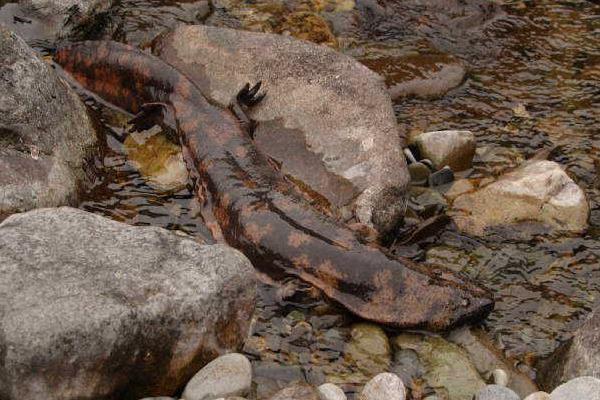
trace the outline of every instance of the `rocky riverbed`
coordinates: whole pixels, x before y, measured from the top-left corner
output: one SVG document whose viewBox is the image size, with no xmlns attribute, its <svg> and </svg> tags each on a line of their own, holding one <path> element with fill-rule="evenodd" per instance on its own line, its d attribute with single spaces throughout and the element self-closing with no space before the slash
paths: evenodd
<svg viewBox="0 0 600 400">
<path fill-rule="evenodd" d="M 600 6 L 590 1 L 342 1 L 110 1 L 0 1 L 0 221 L 0 385 L 0 399 L 284 399 L 541 400 L 600 399 L 600 355 L 597 350 L 600 304 L 600 153 L 598 94 L 600 44 L 597 35 Z M 87 39 L 110 39 L 132 44 L 158 55 L 191 77 L 212 101 L 225 107 L 242 84 L 262 80 L 269 95 L 248 114 L 258 122 L 254 142 L 317 209 L 351 225 L 365 242 L 379 241 L 395 254 L 446 267 L 475 279 L 494 293 L 497 306 L 486 320 L 446 332 L 400 331 L 361 321 L 300 280 L 256 276 L 245 256 L 219 242 L 203 212 L 203 198 L 193 192 L 179 144 L 158 127 L 126 136 L 130 116 L 90 96 L 54 67 L 48 55 L 59 42 Z"/>
</svg>

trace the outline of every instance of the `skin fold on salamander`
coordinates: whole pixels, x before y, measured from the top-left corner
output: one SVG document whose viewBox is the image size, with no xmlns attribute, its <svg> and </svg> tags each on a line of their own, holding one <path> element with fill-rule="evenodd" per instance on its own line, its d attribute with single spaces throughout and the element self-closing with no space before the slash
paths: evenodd
<svg viewBox="0 0 600 400">
<path fill-rule="evenodd" d="M 128 112 L 147 117 L 145 124 L 163 124 L 174 130 L 181 144 L 187 167 L 200 195 L 209 200 L 212 215 L 225 241 L 245 254 L 257 269 L 274 277 L 295 276 L 320 289 L 328 297 L 364 319 L 400 328 L 423 328 L 431 330 L 445 330 L 458 324 L 485 317 L 493 307 L 493 300 L 488 291 L 465 278 L 441 267 L 427 266 L 387 254 L 383 249 L 361 243 L 349 228 L 315 210 L 295 194 L 295 190 L 255 147 L 251 138 L 231 111 L 211 104 L 187 77 L 158 58 L 129 46 L 111 42 L 81 42 L 59 48 L 55 54 L 55 61 L 86 89 Z"/>
</svg>

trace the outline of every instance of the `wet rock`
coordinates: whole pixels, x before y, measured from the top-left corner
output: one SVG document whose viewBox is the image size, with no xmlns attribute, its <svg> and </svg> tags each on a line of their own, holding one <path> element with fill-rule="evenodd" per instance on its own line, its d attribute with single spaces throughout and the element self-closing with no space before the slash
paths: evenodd
<svg viewBox="0 0 600 400">
<path fill-rule="evenodd" d="M 459 86 L 464 82 L 467 72 L 465 67 L 462 62 L 448 55 L 419 55 L 399 58 L 395 62 L 404 64 L 392 78 L 396 82 L 390 86 L 390 93 L 392 98 L 396 100 L 408 97 L 415 97 L 429 99 L 433 99 L 442 97 L 449 91 Z"/>
<path fill-rule="evenodd" d="M 454 180 L 454 174 L 451 168 L 446 166 L 441 169 L 431 174 L 428 179 L 429 186 L 439 186 L 444 185 L 450 183 Z"/>
<path fill-rule="evenodd" d="M 138 134 L 131 134 L 127 136 L 124 143 L 127 153 L 129 161 L 137 168 L 142 176 L 153 186 L 162 191 L 174 191 L 179 190 L 185 187 L 188 181 L 188 172 L 182 154 L 180 146 L 172 142 L 162 133 L 153 131 L 148 138 Z"/>
<path fill-rule="evenodd" d="M 298 382 L 300 383 L 295 383 L 283 389 L 275 394 L 270 400 L 319 400 L 319 396 L 315 388 L 308 384 L 303 382 Z"/>
<path fill-rule="evenodd" d="M 553 400 L 578 399 L 593 400 L 600 400 L 600 379 L 592 377 L 586 376 L 584 377 L 579 377 L 571 380 L 561 385 L 550 393 L 550 399 Z"/>
<path fill-rule="evenodd" d="M 559 164 L 549 161 L 535 161 L 503 176 L 498 180 L 474 192 L 460 196 L 454 200 L 452 213 L 454 220 L 461 231 L 474 235 L 484 235 L 487 230 L 522 223 L 533 223 L 541 226 L 545 230 L 552 229 L 560 231 L 582 232 L 586 229 L 589 212 L 589 207 L 584 192 L 562 169 Z"/>
<path fill-rule="evenodd" d="M 421 156 L 432 161 L 436 169 L 440 169 L 447 165 L 454 171 L 460 171 L 471 168 L 476 146 L 475 138 L 472 132 L 468 131 L 447 130 L 445 131 L 436 131 L 423 133 L 417 136 L 414 140 L 419 149 Z"/>
<path fill-rule="evenodd" d="M 423 336 L 415 334 L 401 334 L 393 340 L 396 351 L 409 349 L 416 352 L 425 372 L 423 376 L 427 384 L 435 390 L 442 398 L 446 397 L 452 400 L 472 400 L 473 395 L 477 393 L 485 384 L 472 364 L 467 355 L 460 347 L 437 336 Z"/>
<path fill-rule="evenodd" d="M 273 362 L 264 361 L 262 362 L 255 362 L 253 365 L 253 369 L 254 381 L 257 386 L 257 398 L 268 398 L 278 391 L 283 389 L 291 383 L 297 381 L 304 381 L 304 375 L 301 366 L 283 365 Z"/>
<path fill-rule="evenodd" d="M 93 151 L 97 139 L 85 109 L 78 97 L 56 74 L 48 65 L 38 58 L 23 40 L 0 25 L 0 220 L 10 214 L 36 208 L 72 204 L 76 203 L 78 190 L 88 182 L 84 168 Z"/>
<path fill-rule="evenodd" d="M 247 336 L 256 291 L 253 267 L 241 253 L 222 245 L 202 246 L 189 238 L 175 235 L 161 228 L 130 226 L 73 208 L 35 210 L 10 216 L 0 226 L 0 348 L 5 349 L 0 367 L 0 398 L 40 400 L 95 398 L 138 398 L 145 396 L 172 394 L 206 363 L 221 354 L 236 350 Z"/>
<path fill-rule="evenodd" d="M 366 323 L 359 323 L 352 326 L 351 333 L 351 338 L 345 350 L 345 357 L 347 361 L 367 376 L 372 376 L 378 373 L 388 371 L 391 363 L 391 347 L 387 336 L 383 330 L 377 325 Z"/>
<path fill-rule="evenodd" d="M 347 400 L 346 396 L 343 390 L 339 387 L 335 385 L 330 383 L 326 383 L 318 387 L 317 389 L 320 400 Z"/>
<path fill-rule="evenodd" d="M 234 396 L 244 396 L 249 393 L 252 380 L 252 368 L 250 362 L 243 354 L 233 353 L 218 357 L 203 368 L 187 383 L 182 396 L 182 400 L 207 400 L 221 397 Z"/>
<path fill-rule="evenodd" d="M 514 368 L 515 360 L 507 360 L 497 348 L 489 337 L 482 330 L 468 327 L 462 327 L 451 332 L 447 339 L 464 349 L 481 376 L 487 377 L 496 370 L 501 370 L 507 373 L 508 380 L 506 384 L 500 386 L 506 386 L 515 392 L 522 398 L 538 390 L 537 386 L 528 376 Z"/>
<path fill-rule="evenodd" d="M 597 343 L 600 343 L 600 308 L 596 308 L 585 320 L 575 332 L 572 338 L 567 342 L 556 350 L 540 368 L 539 379 L 543 388 L 549 392 L 559 385 L 580 376 L 592 376 L 600 379 L 600 348 Z"/>
<path fill-rule="evenodd" d="M 505 387 L 497 385 L 489 385 L 484 388 L 480 390 L 474 398 L 474 400 L 520 400 L 519 396 L 511 390 Z"/>
<path fill-rule="evenodd" d="M 406 390 L 402 381 L 397 375 L 390 373 L 380 373 L 373 378 L 365 385 L 358 398 L 360 400 L 405 400 L 406 396 Z"/>
<path fill-rule="evenodd" d="M 523 399 L 525 400 L 551 400 L 550 396 L 548 393 L 539 391 L 534 393 L 533 393 Z"/>
<path fill-rule="evenodd" d="M 411 179 L 411 183 L 414 185 L 426 185 L 431 174 L 431 171 L 429 167 L 421 162 L 415 162 L 417 163 L 412 163 L 408 165 L 408 167 Z"/>
<path fill-rule="evenodd" d="M 321 206 L 341 209 L 344 216 L 355 206 L 359 221 L 385 231 L 392 228 L 404 211 L 404 194 L 409 178 L 391 102 L 381 78 L 351 58 L 324 47 L 286 37 L 202 26 L 186 26 L 177 29 L 156 48 L 161 57 L 191 77 L 208 97 L 222 105 L 227 105 L 232 97 L 245 83 L 261 81 L 268 94 L 264 101 L 250 111 L 250 116 L 259 122 L 255 137 L 257 148 L 282 165 L 281 169 Z"/>
</svg>

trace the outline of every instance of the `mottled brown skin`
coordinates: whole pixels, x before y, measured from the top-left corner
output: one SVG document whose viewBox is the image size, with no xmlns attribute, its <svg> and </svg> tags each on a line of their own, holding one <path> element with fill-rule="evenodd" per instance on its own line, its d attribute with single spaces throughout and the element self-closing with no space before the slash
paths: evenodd
<svg viewBox="0 0 600 400">
<path fill-rule="evenodd" d="M 169 106 L 165 121 L 173 120 L 182 145 L 188 169 L 209 196 L 213 214 L 226 241 L 244 253 L 258 269 L 275 277 L 296 276 L 320 289 L 328 296 L 362 318 L 395 327 L 440 330 L 487 315 L 493 307 L 493 301 L 487 291 L 449 270 L 416 264 L 408 260 L 392 257 L 381 249 L 359 243 L 350 229 L 317 212 L 296 196 L 279 172 L 272 168 L 230 111 L 210 104 L 195 85 L 185 76 L 156 57 L 127 46 L 111 42 L 82 42 L 59 49 L 54 59 L 81 84 L 104 99 L 134 114 L 139 112 L 143 103 L 160 102 Z"/>
</svg>

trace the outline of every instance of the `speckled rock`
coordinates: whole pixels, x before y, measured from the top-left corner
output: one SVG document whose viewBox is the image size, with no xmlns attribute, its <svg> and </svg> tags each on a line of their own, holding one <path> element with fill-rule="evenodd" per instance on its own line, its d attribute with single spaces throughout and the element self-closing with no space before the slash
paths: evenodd
<svg viewBox="0 0 600 400">
<path fill-rule="evenodd" d="M 581 325 L 574 333 L 573 338 L 557 349 L 540 368 L 539 378 L 542 383 L 542 387 L 549 392 L 556 387 L 563 383 L 580 376 L 592 376 L 600 379 L 600 346 L 597 345 L 600 343 L 600 308 L 596 308 L 584 321 Z"/>
<path fill-rule="evenodd" d="M 380 373 L 373 378 L 365 385 L 358 398 L 360 400 L 406 400 L 406 389 L 401 379 L 397 375 L 390 373 Z"/>
<path fill-rule="evenodd" d="M 474 400 L 520 400 L 519 396 L 511 390 L 503 386 L 495 385 L 489 385 L 484 388 L 480 390 L 474 398 Z"/>
<path fill-rule="evenodd" d="M 551 400 L 550 396 L 548 393 L 539 391 L 534 393 L 533 393 L 528 396 L 522 400 Z"/>
<path fill-rule="evenodd" d="M 206 95 L 221 105 L 228 105 L 232 97 L 245 83 L 262 81 L 268 96 L 250 111 L 250 116 L 259 122 L 254 141 L 259 149 L 281 164 L 281 169 L 320 204 L 339 210 L 344 215 L 350 215 L 354 211 L 360 222 L 372 225 L 383 231 L 390 230 L 404 213 L 404 194 L 410 178 L 402 151 L 399 133 L 390 98 L 380 77 L 350 57 L 321 46 L 287 37 L 204 26 L 181 26 L 165 38 L 155 50 L 164 59 L 191 77 Z"/>
<path fill-rule="evenodd" d="M 12 213 L 25 211 L 35 208 L 75 204 L 78 190 L 88 182 L 84 169 L 87 159 L 91 157 L 96 141 L 96 136 L 84 106 L 74 92 L 56 74 L 48 65 L 38 58 L 32 49 L 20 38 L 0 25 L 0 220 Z"/>
<path fill-rule="evenodd" d="M 571 380 L 559 386 L 550 393 L 550 400 L 556 400 L 578 399 L 585 400 L 600 400 L 600 379 L 585 376 L 587 377 L 579 377 Z"/>
<path fill-rule="evenodd" d="M 319 396 L 315 388 L 307 383 L 303 382 L 298 382 L 291 385 L 281 390 L 271 397 L 270 400 L 319 400 Z"/>
<path fill-rule="evenodd" d="M 487 231 L 521 223 L 540 225 L 540 229 L 546 230 L 551 229 L 560 231 L 581 232 L 586 229 L 589 212 L 589 206 L 583 191 L 563 170 L 559 164 L 551 161 L 535 161 L 526 164 L 520 168 L 504 175 L 498 180 L 474 192 L 457 197 L 453 202 L 452 217 L 460 230 L 473 235 L 483 235 Z"/>
<path fill-rule="evenodd" d="M 194 376 L 187 384 L 182 395 L 182 400 L 210 400 L 222 397 L 233 396 L 244 396 L 249 393 L 252 381 L 252 367 L 249 360 L 243 354 L 231 353 L 220 357 L 212 361 L 198 372 Z"/>
<path fill-rule="evenodd" d="M 317 388 L 318 395 L 320 400 L 346 400 L 347 398 L 344 392 L 341 388 L 336 385 L 330 383 L 326 383 L 321 385 Z"/>
<path fill-rule="evenodd" d="M 447 165 L 454 171 L 461 171 L 471 167 L 473 158 L 475 154 L 476 145 L 475 138 L 472 132 L 468 131 L 447 130 L 441 131 L 426 132 L 419 135 L 414 139 L 422 157 L 432 161 L 436 169 L 440 169 Z"/>
<path fill-rule="evenodd" d="M 205 364 L 221 354 L 236 350 L 247 336 L 255 301 L 256 286 L 252 265 L 241 253 L 223 245 L 201 246 L 193 240 L 156 227 L 134 227 L 79 210 L 66 208 L 42 209 L 10 216 L 0 226 L 0 349 L 4 349 L 0 366 L 0 397 L 4 400 L 50 400 L 139 398 L 145 396 L 171 395 L 180 388 Z"/>
</svg>

